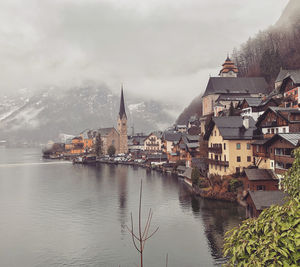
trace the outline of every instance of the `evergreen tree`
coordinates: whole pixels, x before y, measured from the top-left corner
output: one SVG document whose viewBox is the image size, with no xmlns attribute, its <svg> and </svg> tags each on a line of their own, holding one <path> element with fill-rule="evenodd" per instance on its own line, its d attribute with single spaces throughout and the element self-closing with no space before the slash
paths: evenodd
<svg viewBox="0 0 300 267">
<path fill-rule="evenodd" d="M 115 155 L 116 151 L 116 148 L 112 145 L 110 145 L 108 149 L 108 153 L 111 158 L 113 155 Z"/>
<path fill-rule="evenodd" d="M 99 132 L 96 136 L 95 148 L 95 152 L 98 157 L 102 155 L 103 154 L 102 147 L 102 142 L 101 135 Z"/>
</svg>

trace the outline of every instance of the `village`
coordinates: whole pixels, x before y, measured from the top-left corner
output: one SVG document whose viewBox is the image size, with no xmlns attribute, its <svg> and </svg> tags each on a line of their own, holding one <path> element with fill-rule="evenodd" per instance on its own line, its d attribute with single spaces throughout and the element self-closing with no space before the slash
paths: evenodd
<svg viewBox="0 0 300 267">
<path fill-rule="evenodd" d="M 141 166 L 146 168 L 150 171 L 155 170 L 176 175 L 181 178 L 194 194 L 207 198 L 237 202 L 245 207 L 247 217 L 256 217 L 265 209 L 274 204 L 282 204 L 286 194 L 281 190 L 280 182 L 284 177 L 285 172 L 292 166 L 294 160 L 293 150 L 300 146 L 300 70 L 289 70 L 281 69 L 271 91 L 264 77 L 238 77 L 239 71 L 232 60 L 228 56 L 217 77 L 210 77 L 205 91 L 202 97 L 202 117 L 192 116 L 186 125 L 174 125 L 163 131 L 154 131 L 148 134 L 139 133 L 128 135 L 124 95 L 122 86 L 119 114 L 116 128 L 87 129 L 74 136 L 64 136 L 62 142 L 51 144 L 43 151 L 44 157 L 52 159 L 67 159 L 79 164 L 121 164 Z"/>
</svg>

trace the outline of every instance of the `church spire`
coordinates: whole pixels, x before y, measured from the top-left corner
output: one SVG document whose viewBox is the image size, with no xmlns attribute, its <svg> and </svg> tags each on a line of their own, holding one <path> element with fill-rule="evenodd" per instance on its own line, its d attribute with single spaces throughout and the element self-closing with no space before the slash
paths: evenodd
<svg viewBox="0 0 300 267">
<path fill-rule="evenodd" d="M 127 117 L 125 110 L 124 98 L 123 91 L 123 83 L 121 86 L 121 98 L 120 103 L 119 116 L 121 120 L 123 117 L 124 115 L 126 119 Z"/>
</svg>

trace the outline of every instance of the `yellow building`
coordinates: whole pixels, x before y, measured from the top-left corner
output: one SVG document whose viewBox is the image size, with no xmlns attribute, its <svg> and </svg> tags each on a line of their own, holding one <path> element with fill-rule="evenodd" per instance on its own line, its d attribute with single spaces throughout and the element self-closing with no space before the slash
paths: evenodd
<svg viewBox="0 0 300 267">
<path fill-rule="evenodd" d="M 242 172 L 243 169 L 253 164 L 253 155 L 251 143 L 253 139 L 256 128 L 255 125 L 255 121 L 251 118 L 243 118 L 239 116 L 231 116 L 229 117 L 215 117 L 210 121 L 209 126 L 204 138 L 208 141 L 208 157 L 209 169 L 208 174 L 211 175 L 221 175 L 219 176 L 229 175 Z"/>
</svg>

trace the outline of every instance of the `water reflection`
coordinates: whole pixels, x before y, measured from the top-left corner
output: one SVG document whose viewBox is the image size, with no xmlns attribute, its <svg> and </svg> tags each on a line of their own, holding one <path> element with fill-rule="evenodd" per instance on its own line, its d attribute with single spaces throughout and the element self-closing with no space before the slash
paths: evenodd
<svg viewBox="0 0 300 267">
<path fill-rule="evenodd" d="M 245 218 L 245 212 L 243 208 L 234 203 L 204 199 L 196 196 L 191 193 L 183 188 L 179 192 L 179 199 L 181 206 L 183 210 L 188 210 L 191 208 L 195 218 L 201 220 L 204 226 L 206 238 L 210 247 L 212 257 L 217 260 L 216 263 L 223 263 L 223 255 L 222 251 L 224 243 L 224 237 L 225 233 L 234 227 L 238 226 L 241 221 Z"/>
</svg>

